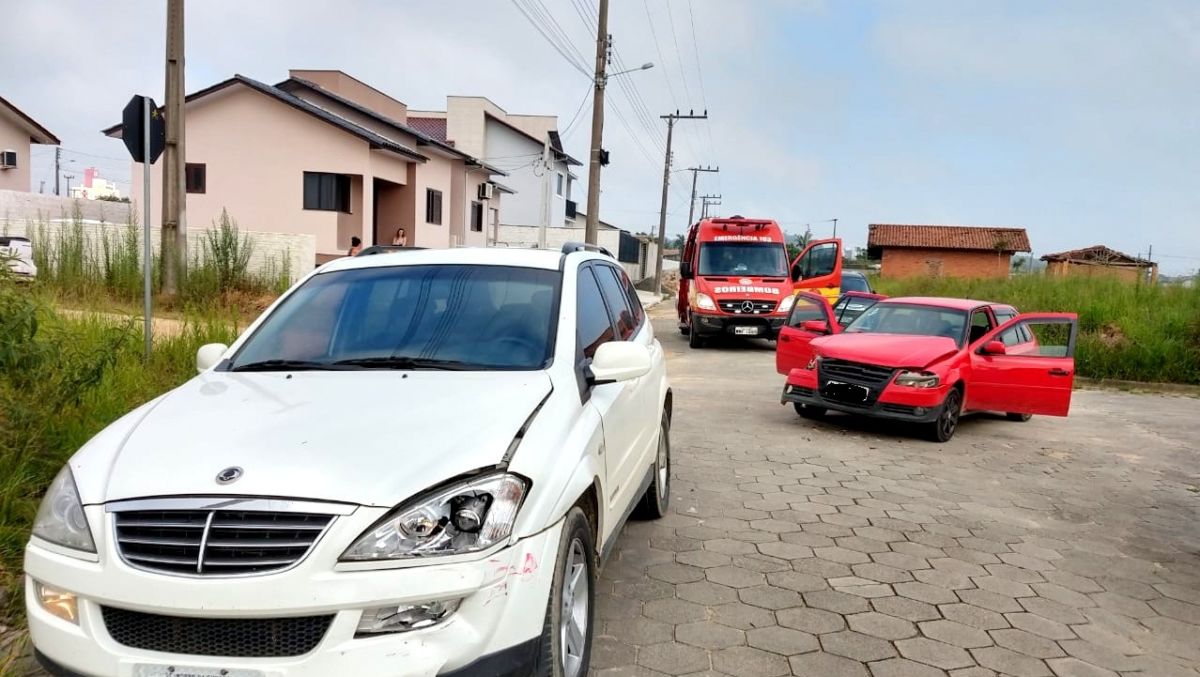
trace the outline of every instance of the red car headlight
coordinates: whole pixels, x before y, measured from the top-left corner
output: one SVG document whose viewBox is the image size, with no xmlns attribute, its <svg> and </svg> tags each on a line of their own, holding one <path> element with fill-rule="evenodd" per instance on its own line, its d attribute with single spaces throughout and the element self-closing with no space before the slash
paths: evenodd
<svg viewBox="0 0 1200 677">
<path fill-rule="evenodd" d="M 895 385 L 908 387 L 921 388 L 933 388 L 940 385 L 940 377 L 936 374 L 928 371 L 906 370 L 902 370 L 896 377 L 894 381 Z"/>
</svg>

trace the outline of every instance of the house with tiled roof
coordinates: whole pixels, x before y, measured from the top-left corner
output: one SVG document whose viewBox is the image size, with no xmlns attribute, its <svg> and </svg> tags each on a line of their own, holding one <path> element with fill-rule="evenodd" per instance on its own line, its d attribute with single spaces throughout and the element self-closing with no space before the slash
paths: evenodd
<svg viewBox="0 0 1200 677">
<path fill-rule="evenodd" d="M 1090 247 L 1044 255 L 1041 260 L 1047 262 L 1046 275 L 1054 277 L 1079 276 L 1090 277 L 1100 276 L 1117 278 L 1130 282 L 1144 280 L 1153 284 L 1157 282 L 1158 272 L 1158 265 L 1150 260 L 1118 251 L 1103 245 L 1095 245 Z"/>
<path fill-rule="evenodd" d="M 484 96 L 448 96 L 445 110 L 409 111 L 409 124 L 455 147 L 502 169 L 508 174 L 503 185 L 513 188 L 514 195 L 506 195 L 499 213 L 500 233 L 506 232 L 506 228 L 571 228 L 574 222 L 576 212 L 575 187 L 578 178 L 571 169 L 583 164 L 565 151 L 559 131 L 557 117 L 552 115 L 530 115 L 510 113 Z"/>
<path fill-rule="evenodd" d="M 1008 277 L 1013 253 L 1032 251 L 1025 229 L 1013 227 L 893 224 L 870 224 L 868 236 L 868 256 L 881 261 L 881 277 L 916 277 L 921 276 L 970 278 L 993 277 Z"/>
<path fill-rule="evenodd" d="M 59 139 L 26 113 L 0 96 L 0 189 L 27 192 L 31 190 L 30 162 L 32 145 L 60 145 Z"/>
<path fill-rule="evenodd" d="M 489 240 L 505 190 L 498 187 L 507 172 L 409 122 L 406 104 L 338 70 L 291 70 L 287 79 L 272 85 L 239 74 L 186 96 L 186 216 L 191 226 L 208 226 L 226 209 L 244 231 L 314 236 L 317 263 L 346 253 L 355 237 L 364 245 L 389 244 L 399 229 L 403 229 L 410 247 L 484 246 Z M 161 214 L 161 162 L 152 168 L 151 215 Z M 141 165 L 134 165 L 133 184 L 141 185 Z M 109 136 L 120 137 L 119 124 L 103 131 Z"/>
</svg>

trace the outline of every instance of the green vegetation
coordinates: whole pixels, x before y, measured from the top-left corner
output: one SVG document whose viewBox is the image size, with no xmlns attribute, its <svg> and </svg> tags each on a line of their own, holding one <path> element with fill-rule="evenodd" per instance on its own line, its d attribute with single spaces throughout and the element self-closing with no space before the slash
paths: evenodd
<svg viewBox="0 0 1200 677">
<path fill-rule="evenodd" d="M 1200 384 L 1200 288 L 1138 285 L 1105 278 L 1049 278 L 1042 275 L 1031 274 L 1007 279 L 968 280 L 919 278 L 899 280 L 881 279 L 874 282 L 880 292 L 891 296 L 918 295 L 962 297 L 1009 303 L 1024 312 L 1073 312 L 1079 315 L 1080 335 L 1077 342 L 1076 359 L 1079 375 L 1090 378 L 1173 383 Z"/>
<path fill-rule="evenodd" d="M 60 305 L 105 306 L 139 312 L 143 292 L 142 235 L 136 212 L 130 210 L 125 224 L 85 224 L 78 210 L 71 216 L 64 215 L 62 224 L 52 224 L 45 218 L 26 223 L 26 231 L 33 244 L 34 260 L 39 270 L 37 285 L 51 294 Z M 254 251 L 253 242 L 247 234 L 240 232 L 235 220 L 225 210 L 190 254 L 188 272 L 180 294 L 173 299 L 160 299 L 155 308 L 189 312 L 198 310 L 230 309 L 254 315 L 290 285 L 294 277 L 289 256 L 272 257 L 256 272 L 249 267 Z M 159 254 L 156 250 L 152 255 L 151 265 L 156 293 L 160 274 Z M 7 231 L 12 225 L 6 221 L 4 227 Z"/>
<path fill-rule="evenodd" d="M 229 322 L 198 316 L 185 321 L 179 333 L 156 338 L 153 354 L 148 361 L 143 357 L 140 323 L 110 316 L 84 317 L 52 311 L 51 299 L 40 289 L 0 277 L 0 625 L 21 626 L 21 557 L 43 491 L 68 457 L 105 426 L 141 404 L 193 377 L 195 348 L 209 342 L 230 343 L 236 336 Z M 0 675 L 4 671 L 5 657 L 0 654 Z"/>
</svg>

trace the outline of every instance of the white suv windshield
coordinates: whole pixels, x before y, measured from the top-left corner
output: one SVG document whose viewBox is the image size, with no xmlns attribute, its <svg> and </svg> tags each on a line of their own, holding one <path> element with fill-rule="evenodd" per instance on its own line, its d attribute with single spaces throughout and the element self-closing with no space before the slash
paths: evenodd
<svg viewBox="0 0 1200 677">
<path fill-rule="evenodd" d="M 480 370 L 542 369 L 549 361 L 553 350 L 552 335 L 560 272 L 518 267 L 472 265 L 423 265 L 355 269 L 317 275 L 300 287 L 275 310 L 241 348 L 228 368 L 235 371 L 302 369 L 416 368 Z"/>
<path fill-rule="evenodd" d="M 940 307 L 891 303 L 877 303 L 865 311 L 846 327 L 845 333 L 880 333 L 914 335 L 939 336 L 949 338 L 960 344 L 965 334 L 966 314 L 961 311 Z"/>
</svg>

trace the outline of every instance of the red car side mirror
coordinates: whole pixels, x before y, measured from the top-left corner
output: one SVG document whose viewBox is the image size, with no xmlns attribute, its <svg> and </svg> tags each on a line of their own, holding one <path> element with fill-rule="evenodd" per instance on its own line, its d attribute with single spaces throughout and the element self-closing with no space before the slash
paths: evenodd
<svg viewBox="0 0 1200 677">
<path fill-rule="evenodd" d="M 994 340 L 986 343 L 983 347 L 983 351 L 985 354 L 998 355 L 1005 355 L 1007 351 L 1004 343 L 1000 341 Z"/>
<path fill-rule="evenodd" d="M 801 326 L 804 330 L 816 333 L 825 334 L 829 332 L 829 327 L 827 321 L 815 320 L 802 321 Z"/>
</svg>

